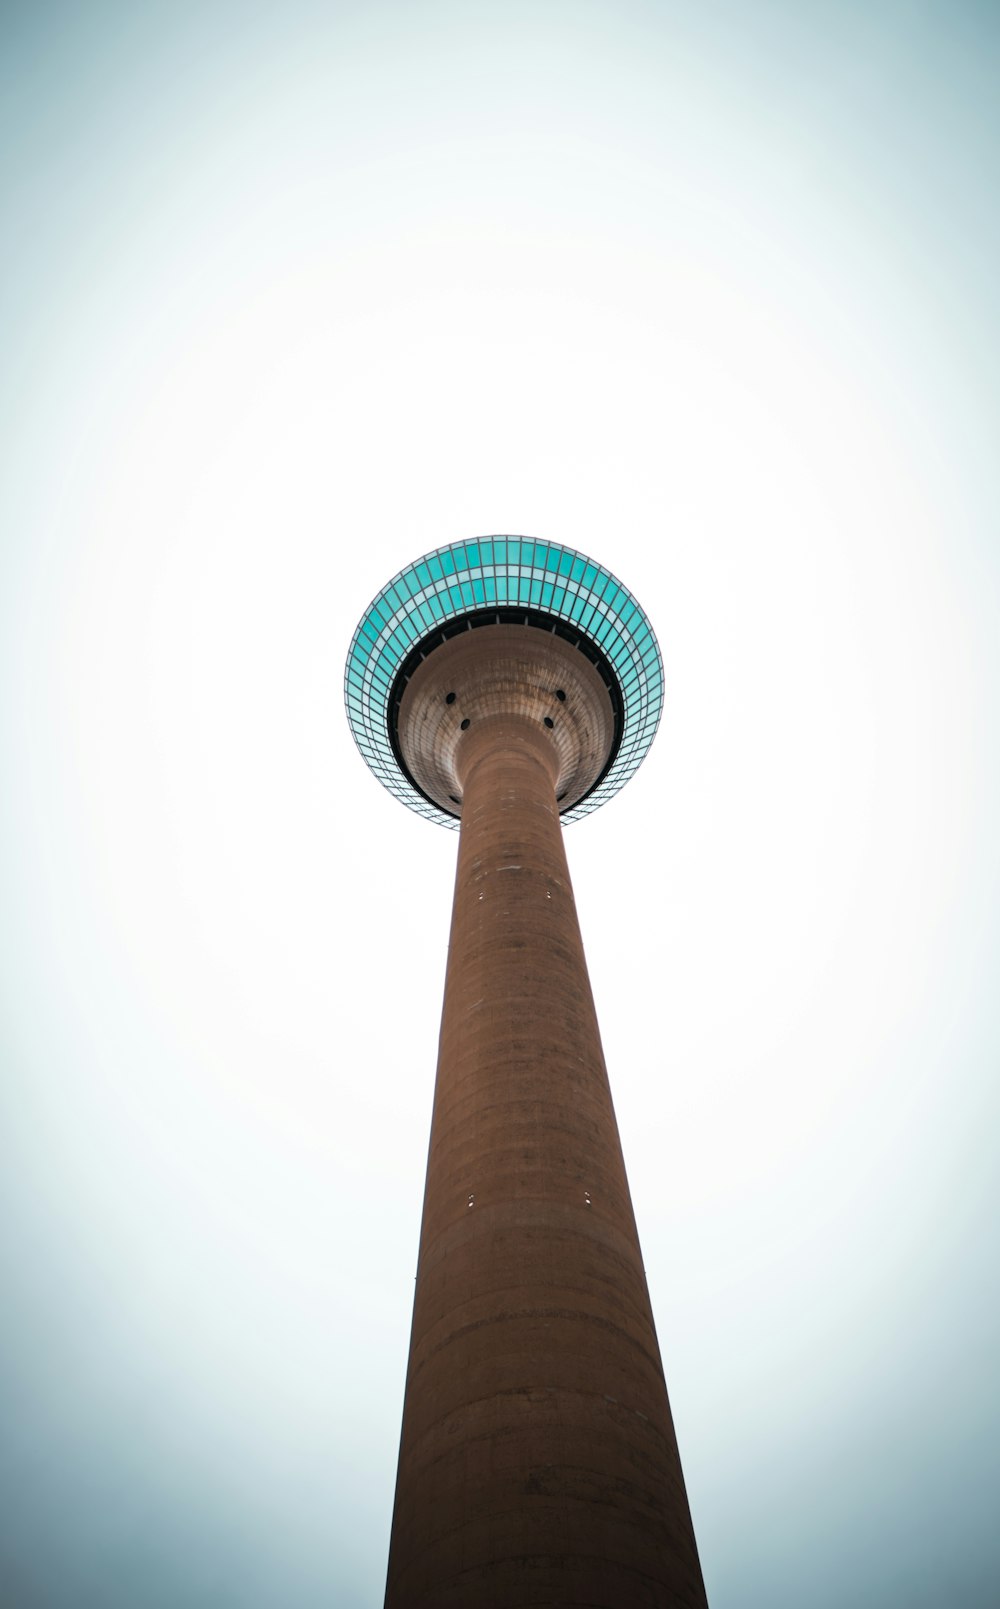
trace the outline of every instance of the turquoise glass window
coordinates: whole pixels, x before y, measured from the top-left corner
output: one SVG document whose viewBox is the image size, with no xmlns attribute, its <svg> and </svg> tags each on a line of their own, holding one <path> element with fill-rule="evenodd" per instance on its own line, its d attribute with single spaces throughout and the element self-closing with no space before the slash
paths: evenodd
<svg viewBox="0 0 1000 1609">
<path fill-rule="evenodd" d="M 614 795 L 640 764 L 655 734 L 663 702 L 662 663 L 653 630 L 635 599 L 615 576 L 575 550 L 551 543 L 510 536 L 492 536 L 449 545 L 422 556 L 384 586 L 363 617 L 352 640 L 345 671 L 345 705 L 354 740 L 374 774 L 393 793 L 421 815 L 452 828 L 458 821 L 423 799 L 397 765 L 389 739 L 388 710 L 390 695 L 401 665 L 421 638 L 477 609 L 515 605 L 571 626 L 600 647 L 618 680 L 624 708 L 624 726 L 620 747 L 607 773 L 591 794 L 563 815 L 568 822 L 587 814 Z"/>
</svg>

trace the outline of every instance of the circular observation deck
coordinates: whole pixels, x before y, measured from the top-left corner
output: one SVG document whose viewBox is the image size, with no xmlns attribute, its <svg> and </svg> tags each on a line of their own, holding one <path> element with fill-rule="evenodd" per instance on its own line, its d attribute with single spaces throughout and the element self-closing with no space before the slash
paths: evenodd
<svg viewBox="0 0 1000 1609">
<path fill-rule="evenodd" d="M 611 798 L 635 772 L 653 741 L 662 708 L 664 670 L 653 629 L 631 593 L 608 571 L 573 549 L 527 538 L 494 536 L 444 546 L 411 563 L 383 588 L 366 611 L 352 639 L 345 674 L 345 699 L 350 727 L 364 759 L 385 788 L 419 814 L 451 829 L 460 825 L 461 789 L 456 757 L 471 721 L 512 710 L 550 732 L 559 760 L 558 800 L 564 821 L 580 819 Z"/>
</svg>

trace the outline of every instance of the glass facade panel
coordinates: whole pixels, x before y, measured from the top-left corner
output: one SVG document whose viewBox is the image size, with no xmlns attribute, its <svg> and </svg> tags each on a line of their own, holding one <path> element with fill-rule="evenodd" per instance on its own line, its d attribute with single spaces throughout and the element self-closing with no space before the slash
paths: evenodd
<svg viewBox="0 0 1000 1609">
<path fill-rule="evenodd" d="M 411 564 L 383 588 L 362 619 L 351 643 L 345 674 L 345 700 L 350 727 L 363 757 L 383 785 L 419 814 L 454 829 L 459 823 L 419 795 L 398 767 L 389 741 L 388 706 L 392 685 L 408 653 L 427 633 L 482 607 L 518 605 L 574 627 L 601 648 L 619 682 L 624 708 L 624 728 L 618 753 L 602 782 L 584 800 L 562 815 L 567 822 L 586 815 L 615 794 L 643 760 L 655 733 L 663 703 L 662 664 L 653 630 L 636 601 L 616 577 L 573 549 L 527 539 L 495 536 L 438 549 Z"/>
</svg>

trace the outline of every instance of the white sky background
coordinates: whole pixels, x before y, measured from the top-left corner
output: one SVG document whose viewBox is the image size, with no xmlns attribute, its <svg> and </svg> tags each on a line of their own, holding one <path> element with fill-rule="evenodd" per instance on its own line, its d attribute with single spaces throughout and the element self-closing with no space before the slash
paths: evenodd
<svg viewBox="0 0 1000 1609">
<path fill-rule="evenodd" d="M 616 802 L 566 835 L 712 1609 L 988 1609 L 999 1593 L 997 1388 L 998 736 L 997 330 L 998 20 L 989 4 L 542 4 L 6 7 L 0 21 L 2 224 L 0 562 L 0 985 L 4 1152 L 0 1600 L 22 1609 L 349 1609 L 381 1603 L 456 840 L 402 810 L 364 770 L 342 714 L 342 665 L 356 620 L 390 574 L 434 545 L 482 533 L 521 532 L 581 547 L 621 576 L 653 618 L 666 661 L 667 709 L 649 760 Z"/>
</svg>

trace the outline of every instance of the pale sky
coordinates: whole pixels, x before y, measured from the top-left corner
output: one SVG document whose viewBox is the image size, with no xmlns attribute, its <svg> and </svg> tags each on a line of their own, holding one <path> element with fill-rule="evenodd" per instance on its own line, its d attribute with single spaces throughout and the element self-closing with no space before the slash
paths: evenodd
<svg viewBox="0 0 1000 1609">
<path fill-rule="evenodd" d="M 486 533 L 525 533 L 583 549 L 620 576 L 652 618 L 666 662 L 666 709 L 651 755 L 620 797 L 566 836 L 711 1609 L 992 1609 L 1000 1598 L 1000 1326 L 997 1133 L 1000 1048 L 1000 674 L 998 578 L 1000 11 L 975 3 L 727 3 L 89 4 L 0 9 L 0 339 L 0 1061 L 2 1068 L 0 1603 L 25 1609 L 378 1609 L 384 1580 L 456 839 L 404 810 L 366 772 L 343 717 L 342 668 L 356 620 L 386 579 L 430 547 Z"/>
</svg>

